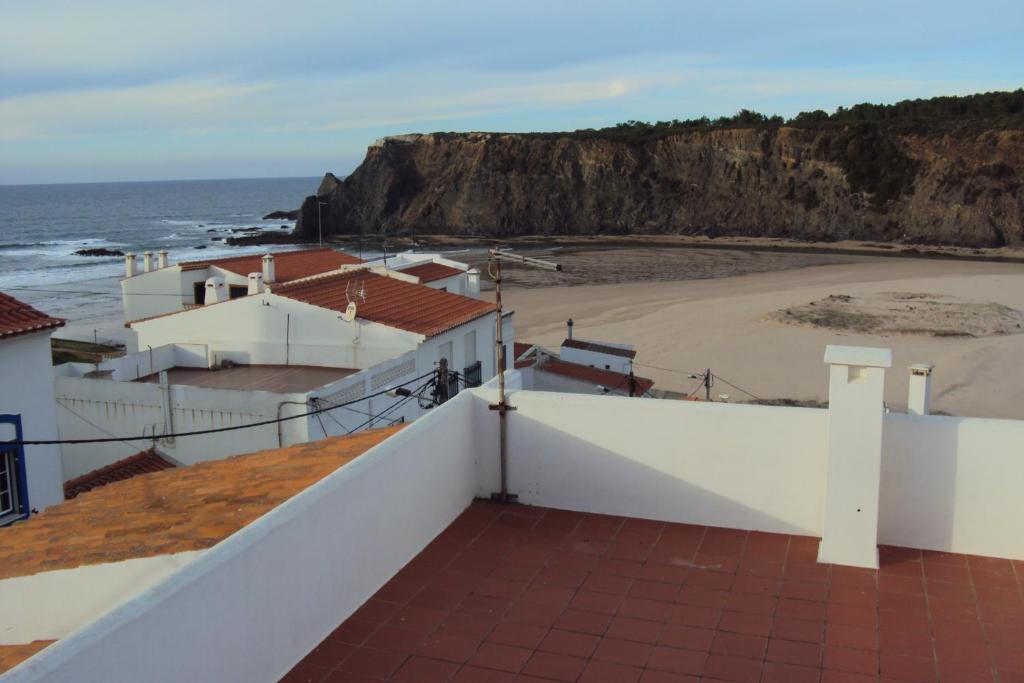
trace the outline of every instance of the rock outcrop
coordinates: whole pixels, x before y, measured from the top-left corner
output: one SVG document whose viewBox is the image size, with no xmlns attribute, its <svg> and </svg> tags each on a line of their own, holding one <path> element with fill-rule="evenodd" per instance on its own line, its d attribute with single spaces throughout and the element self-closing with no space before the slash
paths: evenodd
<svg viewBox="0 0 1024 683">
<path fill-rule="evenodd" d="M 386 139 L 370 147 L 362 164 L 342 182 L 330 173 L 301 207 L 295 235 L 316 239 L 319 219 L 325 234 L 446 234 L 490 236 L 601 234 L 688 234 L 766 236 L 819 240 L 858 240 L 987 247 L 1024 245 L 1024 126 L 971 123 L 919 129 L 872 124 L 770 125 L 694 128 L 640 141 L 604 139 L 598 135 L 473 133 L 412 135 Z"/>
</svg>

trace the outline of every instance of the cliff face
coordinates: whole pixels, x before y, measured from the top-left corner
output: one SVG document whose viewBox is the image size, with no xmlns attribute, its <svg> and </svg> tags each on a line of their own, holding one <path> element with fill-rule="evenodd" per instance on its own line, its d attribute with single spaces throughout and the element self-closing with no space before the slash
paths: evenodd
<svg viewBox="0 0 1024 683">
<path fill-rule="evenodd" d="M 324 234 L 453 234 L 490 236 L 666 233 L 789 237 L 801 239 L 894 241 L 982 246 L 1024 246 L 1024 130 L 1006 127 L 983 130 L 958 128 L 938 132 L 898 133 L 871 125 L 806 128 L 779 126 L 687 131 L 640 143 L 574 136 L 477 133 L 401 136 L 372 145 L 363 163 L 342 182 L 330 176 L 303 205 L 296 230 L 300 236 L 317 234 L 317 200 L 321 201 Z"/>
</svg>

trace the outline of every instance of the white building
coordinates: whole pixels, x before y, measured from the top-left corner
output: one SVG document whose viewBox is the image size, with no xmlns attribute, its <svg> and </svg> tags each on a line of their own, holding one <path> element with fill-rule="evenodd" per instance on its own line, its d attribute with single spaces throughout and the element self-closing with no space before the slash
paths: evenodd
<svg viewBox="0 0 1024 683">
<path fill-rule="evenodd" d="M 509 373 L 505 438 L 500 438 L 494 384 L 467 391 L 401 430 L 376 432 L 166 471 L 103 487 L 0 533 L 0 644 L 8 654 L 5 683 L 58 683 L 191 680 L 256 683 L 309 679 L 492 680 L 521 676 L 553 680 L 667 680 L 679 672 L 709 680 L 757 681 L 848 680 L 1006 681 L 1019 678 L 1023 610 L 1024 520 L 1019 513 L 1024 471 L 1024 421 L 885 413 L 881 392 L 890 361 L 887 349 L 827 348 L 828 409 L 677 401 L 648 401 L 521 390 Z M 488 502 L 504 481 L 519 505 Z"/>
<path fill-rule="evenodd" d="M 165 250 L 155 255 L 148 251 L 139 259 L 134 253 L 125 256 L 125 278 L 121 280 L 124 316 L 127 322 L 177 311 L 203 304 L 206 300 L 208 279 L 217 278 L 224 297 L 233 299 L 245 296 L 261 285 L 278 285 L 364 263 L 360 259 L 344 252 L 324 247 L 267 254 L 254 254 L 169 264 Z M 479 272 L 463 264 L 443 258 L 438 254 L 417 254 L 406 252 L 382 260 L 392 269 L 413 268 L 424 284 L 469 296 L 479 297 Z"/>
<path fill-rule="evenodd" d="M 64 321 L 53 318 L 10 296 L 0 293 L 0 373 L 3 389 L 0 393 L 0 527 L 63 500 L 63 478 L 59 448 L 55 445 L 10 445 L 3 442 L 26 440 L 53 440 L 57 438 L 50 339 L 53 330 L 63 325 Z"/>
<path fill-rule="evenodd" d="M 514 347 L 514 367 L 521 372 L 523 387 L 528 390 L 635 397 L 648 396 L 654 384 L 653 380 L 633 374 L 633 363 L 636 353 L 631 346 L 584 340 L 572 339 L 572 320 L 569 324 L 569 337 L 564 340 L 557 354 L 540 346 L 517 342 Z"/>
<path fill-rule="evenodd" d="M 454 378 L 449 381 L 449 394 L 489 379 L 495 372 L 494 305 L 428 285 L 442 281 L 455 288 L 465 285 L 467 272 L 433 262 L 414 270 L 418 275 L 366 265 L 266 288 L 245 297 L 218 301 L 215 292 L 205 305 L 129 323 L 129 355 L 96 365 L 68 364 L 59 368 L 56 382 L 60 432 L 64 439 L 126 437 L 117 443 L 64 445 L 65 477 L 76 477 L 151 447 L 176 463 L 187 464 L 265 448 L 281 447 L 417 418 L 432 407 L 431 400 L 384 390 L 421 388 L 444 358 Z M 259 427 L 167 439 L 162 434 L 212 430 L 260 422 Z M 307 412 L 356 401 L 353 405 L 301 417 Z M 505 317 L 504 338 L 514 338 L 510 315 Z M 426 268 L 441 276 L 421 285 Z M 220 278 L 211 278 L 207 285 L 217 286 Z"/>
</svg>

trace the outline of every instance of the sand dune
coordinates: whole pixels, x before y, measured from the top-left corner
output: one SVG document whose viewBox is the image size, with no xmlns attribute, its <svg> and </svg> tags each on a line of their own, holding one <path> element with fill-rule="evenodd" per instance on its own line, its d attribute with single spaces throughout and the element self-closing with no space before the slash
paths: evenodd
<svg viewBox="0 0 1024 683">
<path fill-rule="evenodd" d="M 827 371 L 822 359 L 826 343 L 887 347 L 894 351 L 894 368 L 887 374 L 886 401 L 893 410 L 906 409 L 908 365 L 917 362 L 935 363 L 933 409 L 957 415 L 1024 418 L 1024 334 L 970 337 L 841 330 L 790 324 L 771 319 L 773 312 L 803 306 L 836 294 L 872 300 L 895 292 L 925 294 L 937 301 L 996 303 L 1024 312 L 1024 266 L 1013 264 L 903 259 L 866 258 L 858 262 L 712 279 L 532 289 L 508 288 L 505 302 L 514 309 L 518 339 L 554 346 L 564 337 L 566 318 L 573 317 L 577 336 L 633 344 L 638 348 L 638 370 L 655 379 L 660 388 L 689 391 L 696 383 L 685 375 L 709 367 L 714 373 L 761 398 L 826 399 Z M 729 394 L 731 400 L 749 400 L 743 392 L 719 382 L 712 394 Z"/>
</svg>

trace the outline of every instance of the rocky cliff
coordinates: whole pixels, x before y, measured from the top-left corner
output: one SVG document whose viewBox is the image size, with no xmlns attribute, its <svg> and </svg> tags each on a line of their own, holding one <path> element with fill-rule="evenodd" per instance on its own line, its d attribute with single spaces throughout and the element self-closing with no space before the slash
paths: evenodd
<svg viewBox="0 0 1024 683">
<path fill-rule="evenodd" d="M 665 233 L 764 236 L 820 240 L 859 240 L 987 246 L 1023 246 L 1024 240 L 1024 129 L 1012 118 L 997 125 L 888 126 L 872 123 L 797 125 L 703 126 L 630 141 L 596 134 L 516 134 L 484 133 L 408 135 L 382 140 L 370 147 L 362 164 L 342 182 L 329 173 L 316 196 L 307 199 L 300 212 L 297 235 L 316 236 L 317 202 L 321 200 L 324 234 L 450 234 L 492 236 Z"/>
</svg>

